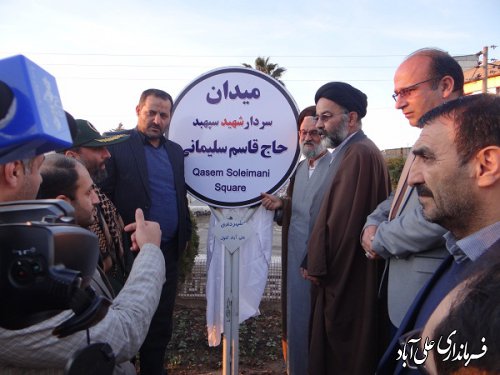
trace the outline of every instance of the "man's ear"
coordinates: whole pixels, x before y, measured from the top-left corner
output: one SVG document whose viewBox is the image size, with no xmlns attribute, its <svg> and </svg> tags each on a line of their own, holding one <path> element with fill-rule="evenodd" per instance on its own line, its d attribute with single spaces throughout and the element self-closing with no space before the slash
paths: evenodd
<svg viewBox="0 0 500 375">
<path fill-rule="evenodd" d="M 443 77 L 439 83 L 439 90 L 441 90 L 443 99 L 447 99 L 453 93 L 454 85 L 454 79 L 450 76 L 448 75 Z"/>
<path fill-rule="evenodd" d="M 359 117 L 357 112 L 352 111 L 348 113 L 349 125 L 350 128 L 352 129 L 357 127 L 358 121 L 358 117 Z"/>
<path fill-rule="evenodd" d="M 477 183 L 479 187 L 490 187 L 500 182 L 500 147 L 496 146 L 488 146 L 479 151 L 476 155 L 476 175 Z"/>
<path fill-rule="evenodd" d="M 70 203 L 71 200 L 66 196 L 61 194 L 62 195 L 58 195 L 55 199 L 60 199 L 65 201 L 69 203 Z"/>
<path fill-rule="evenodd" d="M 65 151 L 64 155 L 68 157 L 73 158 L 77 160 L 80 160 L 80 157 L 78 153 L 77 152 L 70 150 L 66 150 L 68 151 Z"/>
<path fill-rule="evenodd" d="M 139 116 L 141 109 L 141 108 L 138 104 L 136 107 L 136 114 Z"/>
<path fill-rule="evenodd" d="M 24 173 L 24 165 L 22 161 L 18 160 L 4 164 L 3 173 L 3 177 L 8 185 L 13 186 L 17 186 L 19 176 Z"/>
</svg>

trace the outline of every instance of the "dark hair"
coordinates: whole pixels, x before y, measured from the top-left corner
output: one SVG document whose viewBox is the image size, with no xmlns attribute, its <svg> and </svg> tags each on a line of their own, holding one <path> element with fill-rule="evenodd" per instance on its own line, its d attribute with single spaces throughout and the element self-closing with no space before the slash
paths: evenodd
<svg viewBox="0 0 500 375">
<path fill-rule="evenodd" d="M 458 345 L 467 343 L 467 351 L 470 355 L 483 353 L 483 345 L 487 346 L 487 352 L 481 357 L 470 361 L 468 366 L 496 374 L 500 372 L 500 341 L 498 337 L 500 330 L 500 271 L 500 250 L 497 242 L 497 249 L 491 249 L 477 260 L 474 264 L 472 273 L 467 279 L 463 288 L 457 295 L 452 305 L 449 313 L 436 327 L 433 334 L 434 339 L 441 337 L 448 338 L 452 332 L 457 331 L 450 339 Z M 453 373 L 463 367 L 467 359 L 459 360 L 443 360 L 451 353 L 440 354 L 434 350 L 437 372 L 444 375 Z"/>
<path fill-rule="evenodd" d="M 300 112 L 297 122 L 297 129 L 300 130 L 301 123 L 302 123 L 305 117 L 312 116 L 312 117 L 316 116 L 316 107 L 314 106 L 310 106 L 305 108 Z"/>
<path fill-rule="evenodd" d="M 60 154 L 48 154 L 45 159 L 40 170 L 41 175 L 43 180 L 40 186 L 38 194 L 38 199 L 51 199 L 55 198 L 59 195 L 66 195 L 69 199 L 74 200 L 77 187 L 78 174 L 76 170 L 77 160 Z"/>
<path fill-rule="evenodd" d="M 419 128 L 429 124 L 439 117 L 444 117 L 451 118 L 455 125 L 455 143 L 460 160 L 462 165 L 466 163 L 480 150 L 488 146 L 500 146 L 500 97 L 492 94 L 477 94 L 463 97 L 447 102 L 431 110 L 422 116 L 419 122 Z"/>
<path fill-rule="evenodd" d="M 170 101 L 171 105 L 171 109 L 172 111 L 173 101 L 171 95 L 166 92 L 162 90 L 156 89 L 147 89 L 142 93 L 140 97 L 139 104 L 137 105 L 142 108 L 147 97 L 152 96 L 153 96 L 157 97 L 161 99 Z"/>
<path fill-rule="evenodd" d="M 426 56 L 431 59 L 430 70 L 430 77 L 440 78 L 433 82 L 433 89 L 436 89 L 440 79 L 448 75 L 454 79 L 453 93 L 457 91 L 463 96 L 464 77 L 463 70 L 457 61 L 445 51 L 435 48 L 424 48 L 416 51 L 409 55 L 406 60 L 415 56 Z"/>
</svg>

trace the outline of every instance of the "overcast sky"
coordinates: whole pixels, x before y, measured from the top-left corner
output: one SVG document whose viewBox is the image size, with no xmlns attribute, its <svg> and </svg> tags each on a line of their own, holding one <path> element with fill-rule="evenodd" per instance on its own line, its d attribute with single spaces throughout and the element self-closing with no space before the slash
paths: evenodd
<svg viewBox="0 0 500 375">
<path fill-rule="evenodd" d="M 288 69 L 282 79 L 300 109 L 313 104 L 316 89 L 328 81 L 345 81 L 365 92 L 368 97 L 368 112 L 362 127 L 381 149 L 411 146 L 418 136 L 418 131 L 410 127 L 400 112 L 394 109 L 392 78 L 396 68 L 406 55 L 422 47 L 439 47 L 456 56 L 477 53 L 485 46 L 500 44 L 500 1 L 430 0 L 396 1 L 372 0 L 248 1 L 228 0 L 194 1 L 122 0 L 118 1 L 26 0 L 1 0 L 0 5 L 0 58 L 22 53 L 56 77 L 64 108 L 78 118 L 88 119 L 101 131 L 110 130 L 122 122 L 127 129 L 136 125 L 135 109 L 140 93 L 147 88 L 160 88 L 176 96 L 194 79 L 207 71 L 224 66 L 241 66 L 242 62 L 253 63 L 257 56 L 270 56 L 272 61 Z M 490 58 L 499 58 L 499 50 L 490 49 Z"/>
</svg>

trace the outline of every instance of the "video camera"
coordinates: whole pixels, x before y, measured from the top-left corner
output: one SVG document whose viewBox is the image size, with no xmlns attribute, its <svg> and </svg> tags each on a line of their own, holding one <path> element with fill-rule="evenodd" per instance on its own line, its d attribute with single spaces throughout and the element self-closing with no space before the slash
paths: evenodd
<svg viewBox="0 0 500 375">
<path fill-rule="evenodd" d="M 111 303 L 107 298 L 97 295 L 89 285 L 98 263 L 99 250 L 97 237 L 93 233 L 74 224 L 74 213 L 72 205 L 60 200 L 32 200 L 0 203 L 0 325 L 2 329 L 17 330 L 42 322 L 64 310 L 71 309 L 75 314 L 53 329 L 52 333 L 61 338 L 91 327 L 104 318 Z M 71 147 L 72 141 L 65 113 L 61 105 L 55 79 L 41 68 L 23 56 L 15 56 L 0 61 L 0 164 L 31 158 L 46 152 Z M 112 373 L 115 359 L 108 344 L 93 344 L 81 349 L 69 360 L 65 370 L 66 374 L 86 373 L 89 365 L 96 369 L 96 363 L 101 362 L 99 373 Z"/>
<path fill-rule="evenodd" d="M 73 207 L 66 202 L 59 200 L 37 200 L 0 203 L 0 295 L 9 303 L 3 303 L 0 312 L 0 327 L 13 330 L 24 328 L 42 321 L 63 310 L 72 309 L 75 315 L 54 329 L 52 333 L 60 338 L 95 324 L 104 317 L 111 302 L 95 293 L 88 285 L 95 271 L 99 256 L 97 237 L 92 233 L 74 224 Z"/>
</svg>

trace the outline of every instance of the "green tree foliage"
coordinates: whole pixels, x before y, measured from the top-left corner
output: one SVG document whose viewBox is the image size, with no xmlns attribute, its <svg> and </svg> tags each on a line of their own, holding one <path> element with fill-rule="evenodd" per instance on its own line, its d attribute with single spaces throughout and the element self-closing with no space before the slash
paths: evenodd
<svg viewBox="0 0 500 375">
<path fill-rule="evenodd" d="M 243 63 L 241 64 L 248 68 L 252 68 L 262 72 L 269 75 L 274 78 L 284 86 L 285 86 L 281 79 L 284 72 L 286 72 L 286 68 L 281 67 L 277 64 L 273 63 L 270 63 L 270 57 L 256 57 L 255 64 L 254 68 L 251 64 Z"/>
<path fill-rule="evenodd" d="M 391 181 L 392 189 L 395 190 L 396 188 L 406 160 L 406 158 L 402 157 L 393 157 L 395 158 L 391 158 L 387 159 L 387 164 Z"/>
<path fill-rule="evenodd" d="M 117 126 L 117 127 L 111 129 L 104 132 L 103 134 L 119 132 L 123 132 L 123 131 L 127 130 L 122 122 L 120 122 Z"/>
<path fill-rule="evenodd" d="M 192 232 L 191 239 L 188 246 L 181 256 L 179 260 L 179 285 L 183 284 L 185 281 L 191 274 L 194 263 L 195 258 L 198 254 L 199 244 L 199 239 L 197 222 L 195 217 L 191 212 L 190 215 L 192 226 Z"/>
<path fill-rule="evenodd" d="M 116 128 L 115 127 L 114 131 L 121 131 L 125 130 L 124 125 L 121 121 Z"/>
</svg>

